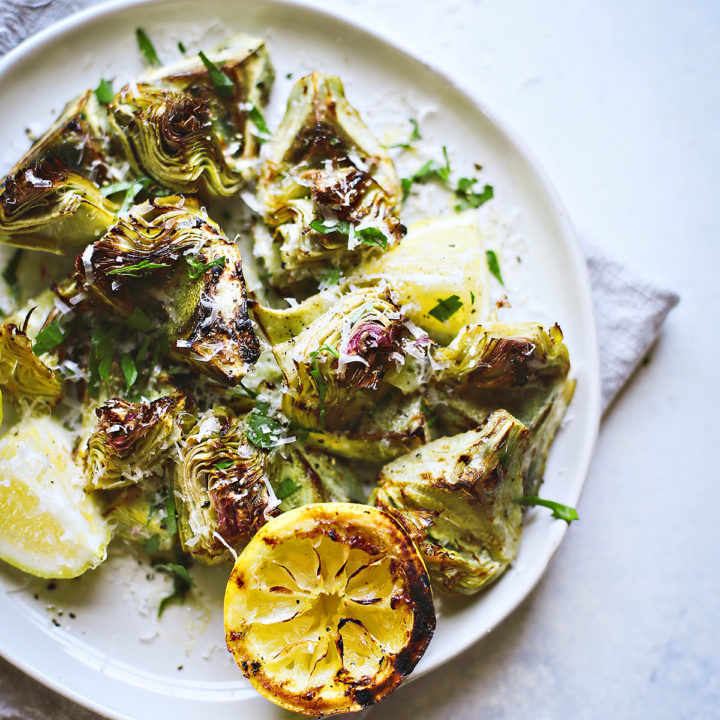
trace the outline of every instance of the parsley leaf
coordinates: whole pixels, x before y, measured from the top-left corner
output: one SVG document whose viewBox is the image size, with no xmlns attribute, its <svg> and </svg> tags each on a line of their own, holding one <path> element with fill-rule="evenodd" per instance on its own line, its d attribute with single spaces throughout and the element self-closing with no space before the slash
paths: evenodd
<svg viewBox="0 0 720 720">
<path fill-rule="evenodd" d="M 463 304 L 458 295 L 452 295 L 444 299 L 437 298 L 437 305 L 429 311 L 429 314 L 441 322 L 444 323 L 461 308 Z"/>
<path fill-rule="evenodd" d="M 222 256 L 205 264 L 200 262 L 195 258 L 191 256 L 186 256 L 186 260 L 188 264 L 188 274 L 191 279 L 197 279 L 209 269 L 213 267 L 222 267 L 226 264 L 226 260 L 225 256 Z"/>
<path fill-rule="evenodd" d="M 401 181 L 403 192 L 403 200 L 405 200 L 409 194 L 413 184 L 417 182 L 423 182 L 428 179 L 435 178 L 444 183 L 449 181 L 451 170 L 449 158 L 447 152 L 446 146 L 443 146 L 442 150 L 445 163 L 441 165 L 437 162 L 433 160 L 429 160 L 417 171 L 409 178 L 403 178 Z"/>
<path fill-rule="evenodd" d="M 151 554 L 157 554 L 159 550 L 159 537 L 156 533 L 150 537 L 142 541 L 141 545 L 142 549 Z"/>
<path fill-rule="evenodd" d="M 261 144 L 270 138 L 271 133 L 261 112 L 255 105 L 252 105 L 248 114 L 250 119 L 253 123 L 258 132 L 257 137 Z"/>
<path fill-rule="evenodd" d="M 166 513 L 165 521 L 165 529 L 169 536 L 174 536 L 177 532 L 177 524 L 176 505 L 174 488 L 171 485 L 165 498 L 164 505 Z"/>
<path fill-rule="evenodd" d="M 486 183 L 481 193 L 474 192 L 473 187 L 478 180 L 474 178 L 460 178 L 456 189 L 455 194 L 459 201 L 454 208 L 456 212 L 472 208 L 477 208 L 494 197 L 494 188 Z"/>
<path fill-rule="evenodd" d="M 293 494 L 301 487 L 290 478 L 284 478 L 278 486 L 275 492 L 276 495 L 279 500 L 283 500 Z"/>
<path fill-rule="evenodd" d="M 340 279 L 342 274 L 340 269 L 335 267 L 330 267 L 323 270 L 320 277 L 321 286 L 330 287 L 339 284 Z"/>
<path fill-rule="evenodd" d="M 232 394 L 237 395 L 251 399 L 255 399 L 259 395 L 258 391 L 248 388 L 240 381 L 238 385 L 230 391 Z"/>
<path fill-rule="evenodd" d="M 541 506 L 546 507 L 552 510 L 552 517 L 563 520 L 569 525 L 572 521 L 580 519 L 575 508 L 553 501 L 540 498 L 536 496 L 525 496 L 514 500 L 515 503 L 533 506 Z"/>
<path fill-rule="evenodd" d="M 32 347 L 33 352 L 38 356 L 50 351 L 60 344 L 66 338 L 67 334 L 59 325 L 59 316 L 56 316 L 50 323 L 39 332 Z"/>
<path fill-rule="evenodd" d="M 270 404 L 260 400 L 246 418 L 247 429 L 246 436 L 248 440 L 258 447 L 266 449 L 274 447 L 278 445 L 283 436 L 283 427 L 279 420 L 270 414 Z"/>
<path fill-rule="evenodd" d="M 105 198 L 124 191 L 126 193 L 118 213 L 123 214 L 127 212 L 140 192 L 148 189 L 151 183 L 151 179 L 143 176 L 130 181 L 121 181 L 105 186 L 101 188 L 101 193 Z"/>
<path fill-rule="evenodd" d="M 93 396 L 97 397 L 100 379 L 108 381 L 110 368 L 114 357 L 116 341 L 120 331 L 120 327 L 116 326 L 109 329 L 101 327 L 97 327 L 92 330 L 91 337 L 89 361 L 89 372 L 88 389 Z"/>
<path fill-rule="evenodd" d="M 353 234 L 361 239 L 361 244 L 370 246 L 375 245 L 380 247 L 386 250 L 388 242 L 387 238 L 383 232 L 377 228 L 373 227 L 366 227 L 368 228 L 355 229 Z M 339 221 L 334 225 L 325 225 L 321 220 L 315 219 L 310 224 L 310 228 L 319 233 L 326 234 L 337 232 L 346 236 L 350 236 L 351 226 L 347 221 Z"/>
<path fill-rule="evenodd" d="M 488 268 L 492 275 L 504 286 L 504 282 L 501 273 L 498 259 L 496 253 L 492 250 L 486 250 L 486 260 Z"/>
<path fill-rule="evenodd" d="M 409 118 L 409 121 L 413 128 L 411 133 L 407 141 L 393 144 L 385 147 L 392 148 L 400 148 L 407 149 L 411 148 L 413 142 L 422 138 L 419 131 L 419 125 L 417 120 L 413 118 Z"/>
<path fill-rule="evenodd" d="M 138 47 L 140 51 L 145 57 L 149 64 L 153 66 L 160 66 L 161 63 L 153 44 L 145 31 L 141 28 L 136 28 L 136 38 Z"/>
<path fill-rule="evenodd" d="M 145 274 L 146 271 L 169 267 L 169 264 L 165 263 L 155 263 L 145 260 L 144 260 L 139 263 L 125 267 L 115 268 L 107 272 L 108 275 L 117 275 L 135 277 L 140 277 Z"/>
<path fill-rule="evenodd" d="M 130 389 L 136 381 L 138 376 L 138 371 L 132 356 L 128 353 L 124 353 L 120 359 L 120 366 L 126 382 L 126 391 L 129 391 Z"/>
<path fill-rule="evenodd" d="M 189 591 L 195 584 L 184 566 L 176 563 L 169 563 L 163 566 L 158 566 L 158 570 L 170 572 L 172 574 L 174 589 L 172 594 L 163 598 L 160 603 L 158 609 L 158 617 L 160 617 L 168 605 L 175 601 L 183 601 Z"/>
<path fill-rule="evenodd" d="M 113 101 L 114 96 L 113 85 L 112 81 L 101 78 L 99 85 L 94 91 L 94 93 L 97 99 L 101 104 L 106 105 Z"/>
<path fill-rule="evenodd" d="M 142 309 L 136 306 L 129 317 L 125 319 L 125 323 L 134 329 L 140 332 L 150 332 L 155 328 L 155 324 Z"/>
<path fill-rule="evenodd" d="M 215 63 L 208 59 L 201 50 L 198 54 L 208 72 L 211 81 L 215 87 L 218 94 L 221 98 L 228 99 L 232 97 L 235 90 L 235 86 L 233 82 Z"/>
<path fill-rule="evenodd" d="M 475 296 L 473 292 L 471 291 L 470 290 L 471 301 L 471 305 L 475 306 L 474 305 L 475 301 Z"/>
<path fill-rule="evenodd" d="M 316 219 L 309 224 L 310 228 L 321 234 L 328 234 L 333 232 L 337 232 L 347 236 L 350 231 L 350 224 L 345 221 L 339 221 L 334 225 L 326 225 L 320 220 Z"/>
<path fill-rule="evenodd" d="M 20 287 L 17 272 L 23 251 L 23 248 L 17 248 L 2 273 L 2 277 L 8 285 L 12 296 L 15 302 L 19 302 L 20 296 Z"/>
<path fill-rule="evenodd" d="M 233 466 L 234 462 L 230 459 L 226 459 L 215 463 L 215 467 L 221 470 L 223 470 Z"/>
<path fill-rule="evenodd" d="M 182 54 L 185 54 L 187 52 L 185 47 L 182 41 L 178 41 L 177 46 L 179 50 Z"/>
</svg>

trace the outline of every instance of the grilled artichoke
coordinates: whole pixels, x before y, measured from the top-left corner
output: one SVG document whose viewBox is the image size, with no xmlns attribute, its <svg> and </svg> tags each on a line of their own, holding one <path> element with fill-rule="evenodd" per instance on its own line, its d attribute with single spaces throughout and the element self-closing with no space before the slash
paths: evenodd
<svg viewBox="0 0 720 720">
<path fill-rule="evenodd" d="M 491 414 L 480 428 L 459 435 L 438 439 L 386 465 L 380 472 L 378 486 L 371 500 L 377 506 L 396 515 L 415 538 L 432 579 L 447 592 L 472 594 L 499 577 L 517 555 L 521 533 L 522 510 L 514 501 L 523 495 L 522 465 L 530 440 L 530 433 L 525 426 L 503 409 Z"/>
<path fill-rule="evenodd" d="M 0 193 L 0 241 L 19 246 L 63 254 L 69 248 L 88 243 L 101 236 L 112 223 L 119 206 L 103 196 L 100 186 L 119 178 L 119 172 L 111 166 L 122 163 L 108 134 L 105 112 L 92 91 L 88 91 L 76 100 L 68 104 L 53 126 L 37 141 L 5 178 Z"/>
<path fill-rule="evenodd" d="M 148 402 L 135 403 L 116 398 L 110 400 L 95 411 L 100 421 L 88 441 L 85 468 L 88 486 L 95 489 L 109 489 L 143 482 L 147 478 L 163 477 L 168 461 L 176 454 L 176 443 L 181 439 L 186 401 L 184 395 L 176 394 Z"/>
<path fill-rule="evenodd" d="M 180 538 L 185 551 L 208 563 L 215 563 L 228 558 L 227 548 L 241 549 L 258 529 L 273 515 L 278 514 L 277 503 L 266 475 L 267 458 L 265 453 L 247 441 L 244 422 L 228 410 L 217 408 L 202 417 L 187 440 L 181 462 L 177 466 L 175 478 Z"/>
<path fill-rule="evenodd" d="M 125 86 L 109 106 L 111 124 L 135 173 L 147 175 L 174 192 L 197 194 L 207 198 L 235 196 L 249 176 L 250 160 L 258 155 L 258 141 L 248 124 L 250 110 L 264 106 L 273 80 L 273 71 L 265 45 L 261 40 L 239 36 L 209 54 L 221 73 L 233 83 L 227 89 L 216 87 L 199 56 L 173 65 L 151 70 L 139 83 Z"/>
<path fill-rule="evenodd" d="M 265 222 L 275 231 L 275 243 L 267 249 L 266 266 L 273 274 L 271 282 L 279 287 L 306 277 L 328 262 L 338 265 L 355 262 L 362 251 L 392 243 L 403 235 L 404 229 L 396 215 L 401 194 L 400 184 L 392 162 L 387 153 L 345 98 L 343 85 L 339 79 L 315 72 L 301 79 L 291 91 L 285 115 L 269 146 L 267 158 L 262 170 L 258 196 L 265 213 Z"/>
<path fill-rule="evenodd" d="M 373 289 L 361 289 L 346 295 L 292 339 L 273 347 L 273 352 L 284 376 L 286 391 L 283 397 L 284 413 L 307 427 L 324 427 L 326 410 L 343 405 L 359 391 L 365 389 L 375 389 L 389 370 L 394 370 L 396 362 L 402 364 L 408 352 L 418 352 L 417 342 L 406 328 L 403 317 L 387 292 Z"/>
<path fill-rule="evenodd" d="M 138 304 L 168 325 L 171 355 L 228 385 L 235 385 L 258 358 L 260 349 L 247 313 L 247 303 L 240 255 L 237 245 L 226 238 L 218 226 L 191 202 L 178 197 L 168 197 L 134 207 L 127 218 L 121 219 L 103 238 L 87 248 L 77 261 L 76 285 L 94 301 L 114 313 L 127 317 Z"/>
</svg>

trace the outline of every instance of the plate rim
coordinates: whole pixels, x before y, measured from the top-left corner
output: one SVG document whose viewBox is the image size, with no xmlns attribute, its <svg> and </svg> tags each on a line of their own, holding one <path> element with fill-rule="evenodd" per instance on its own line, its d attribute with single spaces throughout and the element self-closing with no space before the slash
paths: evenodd
<svg viewBox="0 0 720 720">
<path fill-rule="evenodd" d="M 581 479 L 571 499 L 575 505 L 582 494 L 593 456 L 601 419 L 600 357 L 591 286 L 586 260 L 572 222 L 554 184 L 532 150 L 507 120 L 488 107 L 473 90 L 441 68 L 436 66 L 414 48 L 350 15 L 344 10 L 317 7 L 311 0 L 254 0 L 262 4 L 303 10 L 368 35 L 430 71 L 484 116 L 494 128 L 520 155 L 539 182 L 561 231 L 561 240 L 567 251 L 575 273 L 584 290 L 581 300 L 581 313 L 586 323 L 590 353 L 584 360 L 585 380 L 588 384 L 586 428 L 583 437 L 583 455 L 578 463 Z M 41 50 L 46 43 L 56 40 L 84 25 L 119 12 L 145 6 L 169 4 L 174 0 L 107 0 L 99 4 L 82 9 L 47 26 L 27 38 L 0 58 L 0 83 L 26 58 Z M 515 612 L 517 608 L 534 590 L 546 571 L 568 529 L 567 523 L 557 522 L 551 526 L 552 537 L 547 557 L 532 573 L 528 573 L 524 589 L 489 626 L 485 632 L 473 636 L 471 643 L 442 652 L 433 666 L 408 677 L 407 683 L 438 668 L 469 649 Z M 12 665 L 50 689 L 86 708 L 106 717 L 118 720 L 134 720 L 130 716 L 99 703 L 8 652 L 0 638 L 0 655 Z"/>
</svg>

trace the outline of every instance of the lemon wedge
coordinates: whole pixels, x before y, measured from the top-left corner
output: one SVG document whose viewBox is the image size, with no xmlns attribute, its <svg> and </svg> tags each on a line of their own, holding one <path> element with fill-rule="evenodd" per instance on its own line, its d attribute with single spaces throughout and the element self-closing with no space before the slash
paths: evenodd
<svg viewBox="0 0 720 720">
<path fill-rule="evenodd" d="M 82 472 L 74 463 L 72 451 L 72 434 L 50 417 L 27 417 L 0 439 L 0 559 L 22 570 L 41 577 L 56 578 L 76 577 L 103 560 L 110 537 L 110 530 L 92 498 L 84 493 Z"/>
<path fill-rule="evenodd" d="M 317 717 L 361 709 L 384 698 L 411 672 L 426 649 L 436 625 L 429 579 L 420 555 L 404 529 L 389 514 L 364 505 L 344 503 L 327 503 L 303 506 L 272 519 L 252 539 L 235 563 L 225 594 L 225 639 L 237 662 L 258 693 L 286 709 Z"/>
</svg>

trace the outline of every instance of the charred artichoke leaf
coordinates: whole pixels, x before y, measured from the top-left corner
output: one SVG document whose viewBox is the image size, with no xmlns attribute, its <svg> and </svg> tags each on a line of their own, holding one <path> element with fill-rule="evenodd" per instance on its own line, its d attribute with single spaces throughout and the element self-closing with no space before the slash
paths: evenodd
<svg viewBox="0 0 720 720">
<path fill-rule="evenodd" d="M 338 78 L 315 72 L 299 80 L 290 93 L 286 113 L 268 148 L 267 158 L 262 168 L 258 196 L 265 213 L 265 221 L 273 229 L 283 271 L 270 278 L 274 285 L 281 286 L 311 274 L 328 262 L 338 265 L 356 261 L 359 254 L 393 243 L 403 235 L 404 229 L 397 217 L 401 188 L 392 160 L 345 97 L 343 85 Z M 266 248 L 265 266 L 271 270 L 278 266 L 270 248 Z"/>
<path fill-rule="evenodd" d="M 108 134 L 106 113 L 91 90 L 68 104 L 51 128 L 35 143 L 4 179 L 0 193 L 0 241 L 13 245 L 61 254 L 71 248 L 91 242 L 103 234 L 114 221 L 119 206 L 103 196 L 100 187 L 122 177 L 118 168 L 122 162 Z"/>
<path fill-rule="evenodd" d="M 283 410 L 288 417 L 307 427 L 320 427 L 324 426 L 325 410 L 345 404 L 360 390 L 375 390 L 388 371 L 398 363 L 402 363 L 408 353 L 419 351 L 415 340 L 405 325 L 405 319 L 391 299 L 388 291 L 371 288 L 357 290 L 342 297 L 328 310 L 317 318 L 304 330 L 292 339 L 274 346 L 273 352 L 284 377 Z"/>
<path fill-rule="evenodd" d="M 184 550 L 210 565 L 229 558 L 228 546 L 239 551 L 272 515 L 278 514 L 278 501 L 266 476 L 267 454 L 246 440 L 244 421 L 225 408 L 216 408 L 201 417 L 186 442 L 181 462 L 177 465 L 175 477 L 180 539 Z"/>
<path fill-rule="evenodd" d="M 179 393 L 150 401 L 132 402 L 118 398 L 111 399 L 96 410 L 98 425 L 88 440 L 85 461 L 85 469 L 88 486 L 94 489 L 110 489 L 140 483 L 149 478 L 162 477 L 177 451 L 176 444 L 182 437 L 182 428 L 187 421 L 185 396 Z"/>
<path fill-rule="evenodd" d="M 362 264 L 359 274 L 376 281 L 387 280 L 399 295 L 399 303 L 409 319 L 428 332 L 432 338 L 441 342 L 450 342 L 465 325 L 485 320 L 489 312 L 489 297 L 483 235 L 479 227 L 476 213 L 472 210 L 450 216 L 420 222 L 411 226 L 403 239 L 382 255 L 370 255 Z M 455 295 L 461 306 L 447 318 L 431 314 L 440 301 Z"/>
<path fill-rule="evenodd" d="M 396 515 L 413 535 L 424 557 L 430 576 L 438 586 L 451 593 L 472 594 L 497 579 L 517 555 L 521 536 L 522 512 L 514 500 L 522 495 L 522 466 L 531 435 L 524 425 L 503 409 L 491 414 L 481 427 L 463 434 L 438 439 L 386 465 L 379 474 L 378 486 L 371 498 L 375 505 Z"/>
<path fill-rule="evenodd" d="M 438 380 L 458 384 L 471 383 L 475 386 L 490 390 L 495 390 L 534 385 L 545 386 L 568 375 L 570 367 L 569 356 L 560 328 L 556 325 L 547 330 L 535 323 L 511 325 L 494 323 L 483 325 L 466 325 L 447 347 L 440 348 L 433 354 L 437 367 L 435 373 Z"/>
<path fill-rule="evenodd" d="M 349 469 L 334 457 L 322 451 L 310 448 L 292 447 L 285 456 L 278 454 L 270 462 L 268 468 L 268 476 L 277 497 L 280 501 L 279 510 L 283 512 L 308 504 L 330 502 L 365 502 L 365 495 L 359 482 Z"/>
<path fill-rule="evenodd" d="M 0 387 L 12 393 L 16 398 L 53 405 L 63 396 L 63 379 L 55 367 L 51 357 L 45 353 L 42 359 L 33 352 L 33 345 L 26 332 L 12 323 L 0 325 Z"/>
<path fill-rule="evenodd" d="M 418 394 L 405 395 L 390 386 L 376 398 L 363 397 L 360 404 L 356 399 L 343 408 L 342 419 L 336 415 L 332 417 L 332 429 L 315 430 L 308 434 L 307 443 L 310 447 L 320 448 L 339 457 L 373 463 L 385 463 L 430 441 L 429 422 L 423 400 Z"/>
<path fill-rule="evenodd" d="M 247 299 L 239 249 L 203 211 L 190 201 L 179 197 L 167 197 L 133 207 L 127 218 L 121 218 L 105 236 L 85 250 L 76 263 L 76 283 L 97 304 L 103 305 L 108 311 L 128 317 L 140 302 L 144 310 L 161 318 L 168 326 L 171 356 L 228 385 L 235 385 L 257 360 L 260 350 L 247 310 Z"/>
<path fill-rule="evenodd" d="M 236 195 L 251 175 L 252 159 L 257 156 L 259 144 L 249 125 L 250 110 L 264 106 L 273 80 L 273 69 L 263 40 L 238 35 L 219 48 L 208 53 L 209 57 L 234 84 L 227 98 L 220 95 L 199 57 L 190 58 L 175 64 L 151 70 L 137 84 L 127 85 L 119 92 L 109 107 L 110 122 L 135 172 L 147 175 L 174 192 L 199 194 L 206 198 L 227 197 Z"/>
</svg>

